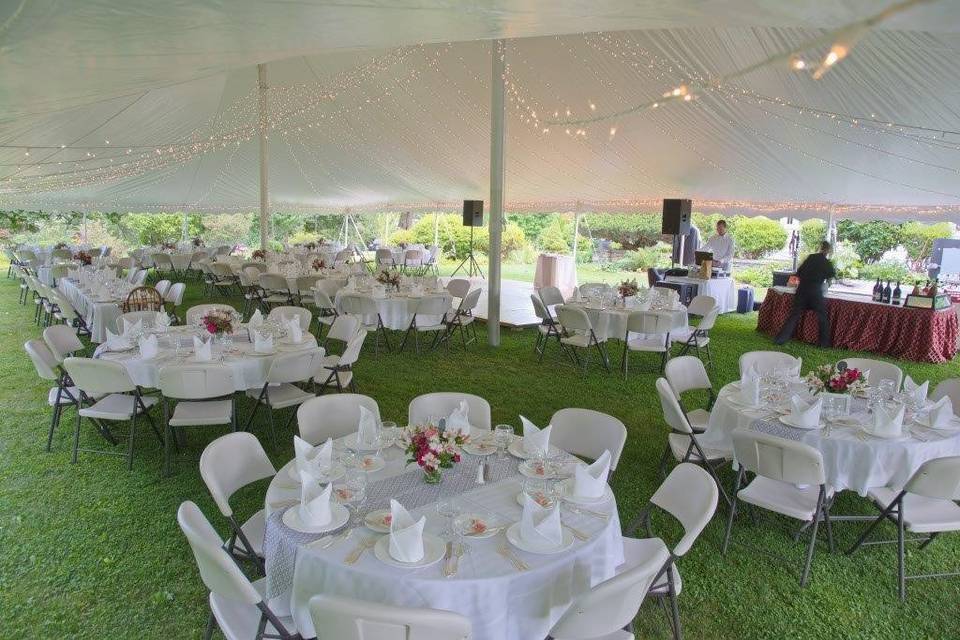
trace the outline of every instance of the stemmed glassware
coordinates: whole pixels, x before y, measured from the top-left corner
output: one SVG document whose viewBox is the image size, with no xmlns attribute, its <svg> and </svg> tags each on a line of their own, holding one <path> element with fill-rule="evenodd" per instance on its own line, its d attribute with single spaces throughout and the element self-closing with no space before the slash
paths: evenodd
<svg viewBox="0 0 960 640">
<path fill-rule="evenodd" d="M 506 451 L 514 437 L 514 430 L 512 425 L 503 424 L 495 425 L 494 434 L 494 441 L 497 447 L 497 452 L 498 460 L 503 460 L 505 457 Z"/>
</svg>

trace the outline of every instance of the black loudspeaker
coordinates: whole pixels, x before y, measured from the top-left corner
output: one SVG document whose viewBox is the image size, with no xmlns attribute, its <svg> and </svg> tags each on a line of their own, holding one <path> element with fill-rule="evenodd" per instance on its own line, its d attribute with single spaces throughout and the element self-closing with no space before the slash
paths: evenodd
<svg viewBox="0 0 960 640">
<path fill-rule="evenodd" d="M 691 225 L 691 217 L 692 201 L 689 199 L 663 199 L 662 227 L 661 234 L 678 235 L 684 235 L 689 232 Z"/>
<path fill-rule="evenodd" d="M 483 200 L 464 200 L 463 209 L 463 226 L 467 226 L 478 227 L 483 226 Z"/>
</svg>

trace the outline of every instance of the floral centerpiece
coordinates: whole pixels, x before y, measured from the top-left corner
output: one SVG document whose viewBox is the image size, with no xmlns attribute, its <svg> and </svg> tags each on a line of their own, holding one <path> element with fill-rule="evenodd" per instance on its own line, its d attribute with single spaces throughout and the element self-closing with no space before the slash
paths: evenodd
<svg viewBox="0 0 960 640">
<path fill-rule="evenodd" d="M 441 478 L 441 469 L 452 468 L 454 464 L 460 462 L 461 456 L 460 450 L 463 445 L 469 442 L 469 436 L 458 431 L 441 430 L 436 426 L 431 424 L 411 426 L 404 430 L 401 439 L 406 445 L 405 450 L 408 456 L 408 462 L 415 462 L 423 469 L 425 482 L 432 484 L 440 483 Z"/>
<path fill-rule="evenodd" d="M 848 368 L 843 361 L 834 365 L 828 364 L 819 366 L 808 372 L 804 379 L 812 393 L 823 392 L 837 394 L 855 394 L 865 390 L 866 380 L 863 372 L 855 368 Z"/>
<path fill-rule="evenodd" d="M 322 259 L 317 258 L 312 261 L 312 267 L 315 271 L 319 271 L 323 269 L 325 265 Z"/>
<path fill-rule="evenodd" d="M 92 256 L 88 253 L 84 251 L 80 251 L 73 255 L 73 259 L 79 262 L 81 265 L 88 266 L 92 264 Z"/>
<path fill-rule="evenodd" d="M 233 333 L 233 314 L 222 310 L 214 309 L 203 316 L 202 321 L 204 328 L 211 334 L 218 336 Z"/>
<path fill-rule="evenodd" d="M 379 283 L 393 287 L 398 291 L 400 287 L 400 274 L 395 272 L 391 272 L 387 270 L 384 270 L 377 274 L 376 279 Z"/>
<path fill-rule="evenodd" d="M 171 242 L 165 242 L 163 243 L 162 244 L 162 249 L 173 251 L 171 250 L 176 250 L 177 246 L 175 243 Z"/>
<path fill-rule="evenodd" d="M 252 259 L 262 261 L 266 261 L 266 254 L 265 250 L 261 249 L 255 249 L 251 255 Z"/>
<path fill-rule="evenodd" d="M 203 243 L 202 239 L 198 237 L 194 237 L 192 240 L 192 245 L 196 248 L 202 247 Z"/>
<path fill-rule="evenodd" d="M 622 299 L 629 297 L 634 296 L 639 292 L 639 287 L 636 279 L 622 281 L 618 286 L 618 292 Z"/>
</svg>

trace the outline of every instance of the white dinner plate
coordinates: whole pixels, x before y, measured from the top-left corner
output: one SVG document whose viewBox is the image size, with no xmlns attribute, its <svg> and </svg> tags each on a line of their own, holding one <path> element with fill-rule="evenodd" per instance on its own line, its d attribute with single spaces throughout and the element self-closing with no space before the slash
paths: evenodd
<svg viewBox="0 0 960 640">
<path fill-rule="evenodd" d="M 482 539 L 493 537 L 499 533 L 502 527 L 493 525 L 489 522 L 489 518 L 486 518 L 480 514 L 472 513 L 457 516 L 456 520 L 460 520 L 463 518 L 469 518 L 472 523 L 477 523 L 484 529 L 462 534 L 467 538 Z"/>
<path fill-rule="evenodd" d="M 496 445 L 488 443 L 475 443 L 471 442 L 463 446 L 464 451 L 469 454 L 479 456 L 485 456 L 493 454 L 497 451 Z"/>
<path fill-rule="evenodd" d="M 603 496 L 595 498 L 573 495 L 573 488 L 575 484 L 575 479 L 571 478 L 558 483 L 562 491 L 562 499 L 573 504 L 584 505 L 593 505 L 606 503 L 613 497 L 612 490 L 609 485 L 605 486 Z"/>
<path fill-rule="evenodd" d="M 524 450 L 522 437 L 515 437 L 508 447 L 508 452 L 515 457 L 526 460 L 535 457 L 534 455 L 529 453 Z M 550 456 L 554 456 L 560 451 L 555 447 L 550 444 L 548 454 Z"/>
<path fill-rule="evenodd" d="M 429 566 L 439 561 L 444 557 L 446 548 L 446 543 L 438 537 L 428 534 L 423 534 L 424 556 L 420 561 L 411 563 L 403 562 L 394 559 L 389 553 L 389 535 L 384 536 L 377 541 L 374 547 L 374 553 L 377 558 L 384 563 L 399 568 L 420 568 Z"/>
<path fill-rule="evenodd" d="M 914 422 L 924 427 L 940 431 L 947 431 L 945 432 L 960 430 L 960 422 L 955 417 L 949 421 L 948 426 L 943 426 L 939 427 L 933 426 L 929 423 L 930 418 L 929 413 L 919 415 L 914 417 Z"/>
<path fill-rule="evenodd" d="M 388 508 L 369 512 L 364 519 L 364 524 L 373 531 L 386 534 L 390 532 L 389 519 L 391 516 L 391 512 Z"/>
<path fill-rule="evenodd" d="M 505 533 L 508 541 L 517 548 L 523 551 L 540 555 L 549 555 L 559 553 L 566 550 L 572 546 L 575 540 L 573 534 L 566 527 L 562 527 L 562 540 L 560 544 L 555 546 L 541 546 L 533 544 L 523 540 L 520 534 L 520 523 L 517 522 L 507 528 Z"/>
<path fill-rule="evenodd" d="M 252 357 L 262 357 L 271 356 L 276 354 L 276 349 L 272 349 L 269 351 L 261 351 L 251 350 L 246 354 Z"/>
<path fill-rule="evenodd" d="M 382 457 L 374 455 L 366 455 L 357 461 L 357 469 L 367 473 L 373 473 L 383 469 L 386 465 L 385 461 Z"/>
<path fill-rule="evenodd" d="M 904 433 L 894 436 L 886 436 L 875 434 L 864 428 L 861 428 L 862 432 L 871 438 L 884 441 L 893 442 L 897 442 L 909 440 L 914 437 L 908 433 Z"/>
<path fill-rule="evenodd" d="M 299 505 L 295 505 L 287 509 L 282 516 L 283 523 L 289 528 L 299 532 L 313 534 L 330 532 L 335 530 L 346 524 L 349 519 L 349 510 L 341 504 L 331 500 L 330 504 L 331 512 L 331 521 L 325 525 L 319 526 L 307 525 L 301 521 L 299 511 Z"/>
<path fill-rule="evenodd" d="M 359 443 L 357 439 L 357 433 L 355 432 L 344 436 L 343 443 L 346 448 L 358 451 L 375 451 L 384 447 L 385 443 L 382 442 L 374 444 L 369 444 Z"/>
<path fill-rule="evenodd" d="M 326 476 L 321 476 L 317 477 L 318 481 L 324 484 L 337 480 L 345 475 L 345 467 L 341 464 L 335 462 L 331 464 L 330 471 Z M 300 482 L 300 478 L 296 463 L 296 461 L 288 467 L 288 474 L 299 486 Z"/>
<path fill-rule="evenodd" d="M 521 507 L 525 505 L 525 493 L 522 491 L 516 495 L 516 501 Z M 550 503 L 545 504 L 536 499 L 534 500 L 542 507 L 546 508 L 550 508 L 554 505 Z M 549 500 L 541 493 L 540 495 L 543 500 Z"/>
<path fill-rule="evenodd" d="M 818 422 L 817 426 L 810 427 L 806 426 L 802 426 L 794 422 L 791 415 L 786 415 L 780 416 L 779 420 L 788 426 L 799 429 L 804 430 L 819 430 L 824 426 L 822 422 Z"/>
</svg>

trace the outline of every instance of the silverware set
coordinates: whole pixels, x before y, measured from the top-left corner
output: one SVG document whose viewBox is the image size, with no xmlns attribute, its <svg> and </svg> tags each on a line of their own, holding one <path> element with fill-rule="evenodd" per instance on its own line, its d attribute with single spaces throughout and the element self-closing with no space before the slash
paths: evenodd
<svg viewBox="0 0 960 640">
<path fill-rule="evenodd" d="M 508 542 L 505 535 L 503 541 L 498 544 L 497 553 L 506 559 L 517 571 L 522 572 L 530 569 L 529 565 L 513 553 Z"/>
</svg>

